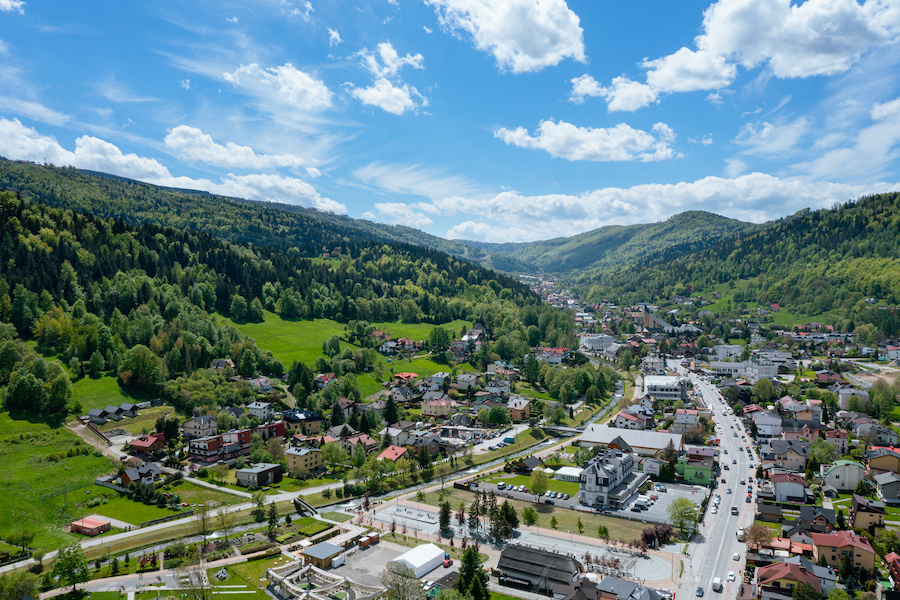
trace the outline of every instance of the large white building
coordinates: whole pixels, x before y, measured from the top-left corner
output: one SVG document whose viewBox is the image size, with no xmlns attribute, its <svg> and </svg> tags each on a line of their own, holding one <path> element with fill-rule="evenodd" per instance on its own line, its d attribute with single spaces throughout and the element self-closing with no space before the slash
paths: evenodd
<svg viewBox="0 0 900 600">
<path fill-rule="evenodd" d="M 687 391 L 688 379 L 678 376 L 648 376 L 644 378 L 644 390 L 645 394 L 650 395 L 659 400 L 686 400 L 688 396 Z"/>
<path fill-rule="evenodd" d="M 649 475 L 642 473 L 634 474 L 634 468 L 635 462 L 632 454 L 616 450 L 609 450 L 604 453 L 593 458 L 580 473 L 579 496 L 580 503 L 587 506 L 595 506 L 621 508 L 624 502 L 637 491 L 644 482 L 649 479 Z"/>
</svg>

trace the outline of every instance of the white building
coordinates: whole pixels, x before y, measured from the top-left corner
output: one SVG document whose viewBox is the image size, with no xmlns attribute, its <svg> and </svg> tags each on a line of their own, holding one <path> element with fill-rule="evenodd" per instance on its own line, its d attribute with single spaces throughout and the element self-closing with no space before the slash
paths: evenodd
<svg viewBox="0 0 900 600">
<path fill-rule="evenodd" d="M 721 361 L 741 356 L 743 349 L 740 345 L 732 344 L 723 344 L 712 347 L 712 350 L 716 360 Z"/>
<path fill-rule="evenodd" d="M 644 388 L 645 394 L 650 395 L 659 400 L 686 400 L 688 396 L 687 393 L 687 387 L 688 379 L 676 376 L 648 376 L 644 378 Z"/>
<path fill-rule="evenodd" d="M 564 466 L 557 470 L 552 478 L 560 481 L 579 482 L 580 480 L 581 468 Z"/>
<path fill-rule="evenodd" d="M 865 467 L 859 463 L 849 460 L 840 460 L 831 465 L 820 465 L 820 471 L 823 485 L 830 485 L 840 491 L 854 491 L 861 480 L 865 478 Z"/>
<path fill-rule="evenodd" d="M 262 421 L 266 422 L 274 418 L 274 408 L 272 404 L 267 402 L 255 401 L 247 406 L 250 417 L 256 417 Z"/>
<path fill-rule="evenodd" d="M 616 341 L 611 335 L 600 334 L 602 335 L 583 335 L 581 338 L 580 345 L 583 350 L 590 352 L 603 352 L 608 347 Z"/>
<path fill-rule="evenodd" d="M 390 563 L 400 563 L 405 564 L 411 568 L 415 574 L 415 577 L 420 578 L 441 565 L 444 559 L 444 550 L 434 544 L 429 543 L 418 546 L 408 551 L 392 561 Z"/>
</svg>

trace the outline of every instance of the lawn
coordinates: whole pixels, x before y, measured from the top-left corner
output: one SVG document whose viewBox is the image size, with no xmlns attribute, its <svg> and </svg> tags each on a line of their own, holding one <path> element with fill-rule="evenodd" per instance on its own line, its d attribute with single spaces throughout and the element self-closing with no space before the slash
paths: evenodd
<svg viewBox="0 0 900 600">
<path fill-rule="evenodd" d="M 326 519 L 340 523 L 342 523 L 353 518 L 353 516 L 345 513 L 335 512 L 326 512 L 321 514 L 321 516 Z"/>
<path fill-rule="evenodd" d="M 166 413 L 173 414 L 175 410 L 171 407 L 156 407 L 140 410 L 138 416 L 132 418 L 126 417 L 119 421 L 111 421 L 97 427 L 101 432 L 105 432 L 117 429 L 123 429 L 134 435 L 141 435 L 145 429 L 147 433 L 155 433 L 155 424 L 158 418 L 165 415 Z"/>
<path fill-rule="evenodd" d="M 509 500 L 510 504 L 515 508 L 521 519 L 522 510 L 528 505 L 537 511 L 538 519 L 537 526 L 541 528 L 550 528 L 550 518 L 557 517 L 557 531 L 566 531 L 571 530 L 578 533 L 577 523 L 580 518 L 584 528 L 584 534 L 593 537 L 599 537 L 597 533 L 599 525 L 604 525 L 608 527 L 610 539 L 619 539 L 632 540 L 639 537 L 644 525 L 640 522 L 621 519 L 608 516 L 579 512 L 550 505 L 538 504 L 516 500 Z M 449 501 L 454 512 L 462 501 L 468 508 L 472 501 L 474 494 L 453 488 L 445 488 L 443 491 L 445 500 Z M 423 503 L 438 507 L 440 490 L 427 493 Z"/>
<path fill-rule="evenodd" d="M 545 391 L 538 391 L 533 384 L 522 381 L 519 381 L 515 383 L 516 393 L 530 398 L 544 400 L 555 400 Z"/>
<path fill-rule="evenodd" d="M 223 593 L 234 594 L 236 598 L 249 599 L 269 600 L 270 598 L 264 591 L 267 585 L 266 570 L 272 567 L 285 564 L 285 557 L 273 558 L 233 564 L 226 567 L 228 578 L 221 580 L 214 576 L 222 567 L 208 569 L 207 574 L 215 596 Z M 223 587 L 222 593 L 214 590 L 219 587 Z"/>
<path fill-rule="evenodd" d="M 513 486 L 524 485 L 527 489 L 530 485 L 530 476 L 522 475 L 514 475 L 501 474 L 496 477 L 489 479 L 488 483 L 496 484 L 502 482 Z M 564 494 L 568 493 L 571 497 L 578 493 L 579 489 L 579 484 L 574 482 L 560 481 L 551 479 L 548 484 L 548 490 Z"/>
<path fill-rule="evenodd" d="M 280 483 L 269 486 L 268 494 L 273 494 L 298 491 L 311 487 L 332 483 L 336 483 L 339 479 L 323 477 L 301 480 L 290 477 L 286 477 Z M 213 479 L 211 474 L 204 478 L 197 477 L 206 482 L 233 490 L 252 494 L 255 490 L 245 487 L 238 486 L 236 482 L 236 469 L 229 469 L 225 475 L 224 480 L 220 481 Z"/>
<path fill-rule="evenodd" d="M 81 516 L 80 502 L 93 497 L 85 492 L 94 490 L 94 478 L 113 470 L 109 458 L 92 453 L 65 457 L 70 448 L 88 448 L 74 433 L 64 428 L 52 429 L 44 424 L 12 419 L 7 412 L 0 412 L 0 464 L 5 465 L 0 480 L 0 506 L 8 507 L 0 512 L 0 538 L 19 529 L 32 529 L 37 533 L 31 547 L 46 551 L 68 544 L 80 537 L 63 531 L 63 526 Z M 51 454 L 63 456 L 57 460 L 48 459 Z"/>
<path fill-rule="evenodd" d="M 138 526 L 143 522 L 165 517 L 181 512 L 135 501 L 112 490 L 99 486 L 94 486 L 93 496 L 105 495 L 107 502 L 93 508 L 85 508 L 85 514 L 89 512 L 117 519 Z M 188 481 L 178 481 L 162 489 L 178 495 L 182 502 L 187 502 L 191 505 L 212 502 L 219 504 L 231 504 L 243 501 L 241 497 L 196 485 Z M 184 507 L 185 512 L 193 507 Z"/>
<path fill-rule="evenodd" d="M 131 390 L 127 390 L 119 386 L 117 378 L 113 377 L 103 377 L 95 378 L 85 377 L 73 383 L 73 398 L 81 403 L 83 414 L 94 408 L 104 408 L 111 405 L 117 406 L 125 402 L 139 403 L 159 396 Z"/>
</svg>

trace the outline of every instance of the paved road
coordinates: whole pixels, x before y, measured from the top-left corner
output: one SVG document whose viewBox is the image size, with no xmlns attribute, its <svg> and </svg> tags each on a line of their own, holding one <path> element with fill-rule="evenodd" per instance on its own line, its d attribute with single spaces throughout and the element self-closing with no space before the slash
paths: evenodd
<svg viewBox="0 0 900 600">
<path fill-rule="evenodd" d="M 685 558 L 685 569 L 678 592 L 680 598 L 694 597 L 698 586 L 704 588 L 705 593 L 711 593 L 711 582 L 714 577 L 721 578 L 724 588 L 722 593 L 725 598 L 733 598 L 737 596 L 745 563 L 746 545 L 737 541 L 736 536 L 737 528 L 752 525 L 754 518 L 755 502 L 745 503 L 746 487 L 739 484 L 741 478 L 750 479 L 756 476 L 748 469 L 752 459 L 739 447 L 748 445 L 749 441 L 741 442 L 740 436 L 747 433 L 731 417 L 723 415 L 726 407 L 714 386 L 691 374 L 694 389 L 702 394 L 704 401 L 715 413 L 715 421 L 722 426 L 718 431 L 721 441 L 719 459 L 729 465 L 729 470 L 722 472 L 727 482 L 724 486 L 720 484 L 714 493 L 722 494 L 718 514 L 713 515 L 709 509 L 694 540 L 688 547 L 689 559 Z M 736 582 L 726 582 L 728 571 L 735 571 Z M 731 516 L 731 506 L 737 507 L 739 516 Z M 678 365 L 678 372 L 684 376 L 688 373 Z M 731 487 L 734 493 L 725 494 L 726 487 Z M 739 555 L 739 561 L 732 560 L 735 553 Z M 737 437 L 732 436 L 733 432 L 737 432 Z M 737 464 L 730 464 L 735 459 Z M 726 448 L 729 454 L 724 454 Z"/>
</svg>

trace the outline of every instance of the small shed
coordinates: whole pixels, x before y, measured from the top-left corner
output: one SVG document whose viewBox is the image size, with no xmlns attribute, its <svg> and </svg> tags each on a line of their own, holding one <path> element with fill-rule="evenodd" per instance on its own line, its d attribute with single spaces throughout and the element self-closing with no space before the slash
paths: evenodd
<svg viewBox="0 0 900 600">
<path fill-rule="evenodd" d="M 405 553 L 391 562 L 394 563 L 404 563 L 412 569 L 416 577 L 420 578 L 434 569 L 441 565 L 444 559 L 444 550 L 434 544 L 430 544 L 421 545 Z"/>
<path fill-rule="evenodd" d="M 111 526 L 110 521 L 101 519 L 94 517 L 87 517 L 71 523 L 70 527 L 71 533 L 77 533 L 93 537 L 110 530 Z"/>
<path fill-rule="evenodd" d="M 343 548 L 327 542 L 322 542 L 301 551 L 301 554 L 306 564 L 311 564 L 320 569 L 329 569 L 332 565 L 332 560 L 343 552 Z"/>
</svg>

